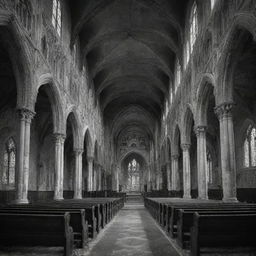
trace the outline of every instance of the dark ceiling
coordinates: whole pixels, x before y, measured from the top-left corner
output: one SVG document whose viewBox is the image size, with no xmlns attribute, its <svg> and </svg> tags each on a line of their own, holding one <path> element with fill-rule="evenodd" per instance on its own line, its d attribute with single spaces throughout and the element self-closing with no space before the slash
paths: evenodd
<svg viewBox="0 0 256 256">
<path fill-rule="evenodd" d="M 87 62 L 90 77 L 92 80 L 96 94 L 99 98 L 103 112 L 105 121 L 113 121 L 119 113 L 125 109 L 129 112 L 129 106 L 132 108 L 136 106 L 146 111 L 156 120 L 160 120 L 165 98 L 168 94 L 169 86 L 173 81 L 174 65 L 176 57 L 180 58 L 182 50 L 182 36 L 184 25 L 186 7 L 188 0 L 78 0 L 74 1 L 70 1 L 70 5 L 72 16 L 72 42 L 79 38 L 81 47 L 82 59 Z M 124 114 L 124 122 L 128 122 L 127 121 Z M 139 111 L 138 116 L 144 111 Z M 139 118 L 135 121 L 139 122 Z"/>
</svg>

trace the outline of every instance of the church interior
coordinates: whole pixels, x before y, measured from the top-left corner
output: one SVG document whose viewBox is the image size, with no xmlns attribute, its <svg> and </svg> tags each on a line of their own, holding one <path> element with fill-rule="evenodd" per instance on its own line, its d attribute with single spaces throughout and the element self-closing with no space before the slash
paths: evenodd
<svg viewBox="0 0 256 256">
<path fill-rule="evenodd" d="M 0 255 L 17 256 L 61 255 L 70 256 L 139 256 L 256 255 L 256 22 L 256 0 L 43 0 L 0 0 Z"/>
</svg>

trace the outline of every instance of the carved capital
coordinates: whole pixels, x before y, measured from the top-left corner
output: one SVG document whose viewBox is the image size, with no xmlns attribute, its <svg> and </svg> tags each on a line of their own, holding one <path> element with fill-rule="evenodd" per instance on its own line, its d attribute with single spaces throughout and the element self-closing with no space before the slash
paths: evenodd
<svg viewBox="0 0 256 256">
<path fill-rule="evenodd" d="M 181 143 L 181 147 L 183 151 L 188 151 L 190 148 L 191 144 L 187 143 L 183 143 L 182 145 Z"/>
<path fill-rule="evenodd" d="M 92 156 L 87 156 L 87 162 L 90 163 L 88 162 L 93 162 L 94 161 L 94 157 Z"/>
<path fill-rule="evenodd" d="M 196 126 L 195 128 L 194 126 L 194 131 L 197 137 L 206 133 L 206 131 L 207 127 L 205 126 Z"/>
<path fill-rule="evenodd" d="M 18 111 L 21 121 L 24 121 L 28 123 L 32 123 L 31 122 L 34 117 L 36 113 L 30 110 L 26 109 L 19 109 Z"/>
<path fill-rule="evenodd" d="M 59 143 L 60 144 L 64 144 L 66 136 L 64 134 L 56 133 L 52 135 L 54 136 L 53 137 L 56 144 Z"/>
<path fill-rule="evenodd" d="M 72 151 L 74 151 L 74 155 L 76 156 L 80 155 L 85 151 L 81 148 L 76 148 Z"/>
<path fill-rule="evenodd" d="M 175 154 L 171 156 L 172 161 L 178 160 L 179 158 L 179 154 Z"/>
<path fill-rule="evenodd" d="M 219 120 L 220 120 L 226 117 L 232 117 L 232 111 L 235 104 L 232 102 L 226 102 L 228 103 L 224 103 L 220 105 L 215 108 L 215 112 Z"/>
</svg>

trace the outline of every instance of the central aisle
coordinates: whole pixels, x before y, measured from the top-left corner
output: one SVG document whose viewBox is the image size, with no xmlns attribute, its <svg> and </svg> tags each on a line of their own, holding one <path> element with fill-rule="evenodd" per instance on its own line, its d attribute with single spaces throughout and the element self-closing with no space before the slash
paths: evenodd
<svg viewBox="0 0 256 256">
<path fill-rule="evenodd" d="M 145 208 L 142 203 L 129 202 L 119 212 L 103 233 L 99 236 L 93 244 L 88 254 L 91 256 L 164 256 L 166 255 L 175 256 L 179 255 L 163 232 L 160 229 L 154 220 Z"/>
</svg>

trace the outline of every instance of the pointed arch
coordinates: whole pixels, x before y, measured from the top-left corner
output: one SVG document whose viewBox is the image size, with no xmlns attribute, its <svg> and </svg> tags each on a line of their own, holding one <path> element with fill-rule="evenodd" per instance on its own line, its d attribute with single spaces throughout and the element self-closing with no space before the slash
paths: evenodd
<svg viewBox="0 0 256 256">
<path fill-rule="evenodd" d="M 84 151 L 88 152 L 87 153 L 87 157 L 93 157 L 93 153 L 92 140 L 91 134 L 89 129 L 88 126 L 85 130 L 84 134 L 83 138 L 84 136 L 84 140 L 83 140 L 86 147 L 86 150 L 84 147 Z"/>
<path fill-rule="evenodd" d="M 223 48 L 222 55 L 219 62 L 218 67 L 218 74 L 217 81 L 219 86 L 217 88 L 217 95 L 216 100 L 218 105 L 224 102 L 233 102 L 233 74 L 235 67 L 237 57 L 239 56 L 240 52 L 237 48 L 240 44 L 243 39 L 243 36 L 241 32 L 246 32 L 252 35 L 253 41 L 256 41 L 256 33 L 255 29 L 256 25 L 256 18 L 252 14 L 244 13 L 240 13 L 235 16 L 233 23 L 225 41 L 226 42 Z"/>
<path fill-rule="evenodd" d="M 40 88 L 44 89 L 48 97 L 51 104 L 52 113 L 53 117 L 54 133 L 58 133 L 65 134 L 66 130 L 65 128 L 64 113 L 63 103 L 62 102 L 59 89 L 58 88 L 55 83 L 51 74 L 47 73 L 40 76 L 38 80 L 38 88 L 35 96 L 33 100 L 33 108 L 34 108 L 38 94 Z"/>
<path fill-rule="evenodd" d="M 191 142 L 191 131 L 193 123 L 193 122 L 195 123 L 194 115 L 192 111 L 190 106 L 188 105 L 185 112 L 184 113 L 183 120 L 182 118 L 183 122 L 182 128 L 183 126 L 181 141 L 182 139 L 182 143 L 186 143 L 190 144 Z"/>
<path fill-rule="evenodd" d="M 202 78 L 199 85 L 197 93 L 197 100 L 198 98 L 197 105 L 197 125 L 202 125 L 206 126 L 207 124 L 207 110 L 209 102 L 209 98 L 212 96 L 213 96 L 215 100 L 215 96 L 214 94 L 215 86 L 214 77 L 210 74 L 205 74 Z"/>
<path fill-rule="evenodd" d="M 74 149 L 79 149 L 83 148 L 83 142 L 81 132 L 81 124 L 78 113 L 74 106 L 72 106 L 70 110 L 68 112 L 66 120 L 66 125 L 67 124 L 69 118 L 71 124 L 73 136 L 73 145 Z M 65 124 L 65 128 L 66 126 Z"/>
<path fill-rule="evenodd" d="M 14 17 L 12 13 L 6 10 L 1 10 L 0 17 L 0 36 L 1 40 L 5 45 L 11 60 L 13 69 L 15 75 L 17 86 L 17 109 L 25 108 L 33 110 L 33 106 L 31 98 L 32 94 L 33 82 L 34 81 L 32 60 L 34 59 L 30 51 L 23 31 L 19 24 L 19 21 Z"/>
<path fill-rule="evenodd" d="M 180 146 L 181 134 L 180 129 L 178 124 L 176 124 L 173 132 L 172 138 L 171 142 L 172 140 L 172 149 L 171 147 L 172 151 L 172 155 L 178 155 L 179 153 Z"/>
</svg>

